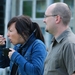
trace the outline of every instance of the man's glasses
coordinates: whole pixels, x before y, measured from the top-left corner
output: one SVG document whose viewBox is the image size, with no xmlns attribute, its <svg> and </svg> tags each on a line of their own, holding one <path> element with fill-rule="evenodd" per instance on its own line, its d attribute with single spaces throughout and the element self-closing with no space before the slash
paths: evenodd
<svg viewBox="0 0 75 75">
<path fill-rule="evenodd" d="M 44 15 L 44 18 L 55 16 L 58 16 L 56 15 Z"/>
</svg>

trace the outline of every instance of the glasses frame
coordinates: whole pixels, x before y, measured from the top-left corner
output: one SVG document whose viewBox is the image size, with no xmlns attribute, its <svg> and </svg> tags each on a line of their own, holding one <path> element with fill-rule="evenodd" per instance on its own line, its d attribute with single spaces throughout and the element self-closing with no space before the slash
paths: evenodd
<svg viewBox="0 0 75 75">
<path fill-rule="evenodd" d="M 55 16 L 58 16 L 56 15 L 44 15 L 44 18 Z"/>
</svg>

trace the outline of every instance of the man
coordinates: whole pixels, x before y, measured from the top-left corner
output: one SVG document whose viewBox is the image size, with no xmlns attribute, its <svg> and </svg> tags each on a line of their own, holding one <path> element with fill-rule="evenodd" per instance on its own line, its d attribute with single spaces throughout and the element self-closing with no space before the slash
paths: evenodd
<svg viewBox="0 0 75 75">
<path fill-rule="evenodd" d="M 47 32 L 48 32 L 54 36 L 53 40 L 52 41 L 52 45 L 51 43 L 50 49 L 48 53 L 47 57 L 45 61 L 45 64 L 44 75 L 75 75 L 74 71 L 75 73 L 75 35 L 71 30 L 69 26 L 69 24 L 71 17 L 71 12 L 67 4 L 60 2 L 56 2 L 58 3 L 54 3 L 50 5 L 47 9 L 45 13 L 45 17 L 44 20 L 43 20 L 46 25 L 46 28 L 45 28 Z"/>
</svg>

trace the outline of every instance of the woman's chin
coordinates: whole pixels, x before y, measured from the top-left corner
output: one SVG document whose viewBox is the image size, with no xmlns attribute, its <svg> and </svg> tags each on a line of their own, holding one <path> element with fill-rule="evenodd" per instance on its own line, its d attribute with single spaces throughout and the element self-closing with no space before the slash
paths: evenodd
<svg viewBox="0 0 75 75">
<path fill-rule="evenodd" d="M 47 28 L 46 31 L 47 32 L 48 32 Z"/>
</svg>

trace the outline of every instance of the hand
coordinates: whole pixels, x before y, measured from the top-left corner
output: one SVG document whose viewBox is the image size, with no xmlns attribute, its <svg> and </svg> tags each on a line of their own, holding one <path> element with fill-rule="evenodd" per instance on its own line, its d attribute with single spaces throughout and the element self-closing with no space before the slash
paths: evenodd
<svg viewBox="0 0 75 75">
<path fill-rule="evenodd" d="M 9 51 L 8 55 L 9 59 L 10 59 L 12 55 L 15 51 L 14 49 L 10 48 L 8 48 L 12 51 Z"/>
<path fill-rule="evenodd" d="M 74 75 L 75 75 L 75 73 L 71 74 Z"/>
<path fill-rule="evenodd" d="M 0 45 L 4 45 L 6 40 L 3 36 L 4 35 L 0 35 Z"/>
</svg>

